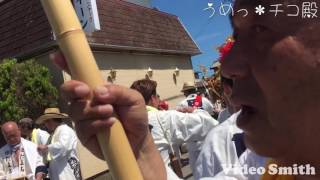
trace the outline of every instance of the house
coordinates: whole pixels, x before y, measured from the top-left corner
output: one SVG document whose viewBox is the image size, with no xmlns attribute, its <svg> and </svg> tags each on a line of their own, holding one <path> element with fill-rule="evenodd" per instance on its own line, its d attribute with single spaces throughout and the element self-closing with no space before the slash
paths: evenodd
<svg viewBox="0 0 320 180">
<path fill-rule="evenodd" d="M 101 30 L 87 35 L 90 44 L 96 59 L 105 79 L 108 79 L 111 70 L 116 71 L 116 75 L 113 79 L 116 84 L 128 86 L 135 80 L 144 78 L 148 70 L 152 70 L 153 74 L 152 79 L 157 81 L 159 93 L 163 99 L 168 100 L 171 108 L 175 107 L 175 104 L 182 99 L 182 95 L 180 91 L 184 81 L 194 81 L 191 59 L 191 56 L 196 55 L 200 53 L 199 49 L 186 30 L 177 16 L 172 15 L 142 6 L 127 2 L 118 0 L 102 0 L 97 2 L 98 10 L 101 26 Z M 49 67 L 54 77 L 54 82 L 57 86 L 70 77 L 64 73 L 55 68 L 49 60 L 48 57 L 49 52 L 57 49 L 57 43 L 38 0 L 21 1 L 15 0 L 5 0 L 0 3 L 0 11 L 2 12 L 0 16 L 0 58 L 9 57 L 15 57 L 20 59 L 35 58 L 40 62 Z M 174 76 L 176 68 L 179 70 L 178 76 Z"/>
<path fill-rule="evenodd" d="M 191 57 L 200 53 L 199 49 L 177 16 L 156 10 L 148 7 L 148 0 L 130 0 L 133 2 L 129 2 L 118 0 L 98 0 L 97 5 L 101 28 L 101 30 L 86 35 L 104 79 L 108 80 L 120 85 L 129 86 L 133 81 L 147 77 L 158 82 L 158 92 L 163 100 L 168 100 L 170 108 L 175 108 L 175 105 L 184 98 L 180 91 L 184 82 L 190 81 L 194 81 L 194 75 L 191 61 Z M 47 66 L 53 75 L 53 83 L 57 86 L 70 78 L 66 73 L 61 71 L 55 67 L 49 59 L 49 53 L 58 49 L 57 43 L 42 8 L 39 0 L 2 0 L 0 3 L 0 59 L 7 57 L 13 57 L 23 60 L 30 58 L 34 58 L 39 62 Z M 60 103 L 63 108 L 65 103 L 62 99 Z M 138 4 L 131 3 L 136 1 Z"/>
</svg>

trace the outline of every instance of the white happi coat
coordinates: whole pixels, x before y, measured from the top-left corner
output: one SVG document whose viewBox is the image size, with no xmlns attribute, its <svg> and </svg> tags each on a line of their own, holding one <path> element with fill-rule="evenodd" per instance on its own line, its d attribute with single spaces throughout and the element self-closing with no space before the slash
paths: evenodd
<svg viewBox="0 0 320 180">
<path fill-rule="evenodd" d="M 46 145 L 48 140 L 50 136 L 50 134 L 49 133 L 45 131 L 40 129 L 41 128 L 34 128 L 31 134 L 31 141 L 36 144 L 39 145 Z"/>
<path fill-rule="evenodd" d="M 240 170 L 236 168 L 246 165 L 249 167 L 264 167 L 265 162 L 266 158 L 259 156 L 253 152 L 248 149 L 241 154 L 240 159 L 237 154 L 235 145 L 232 139 L 233 135 L 239 133 L 244 132 L 236 126 L 236 120 L 241 111 L 239 111 L 226 120 L 226 121 L 210 131 L 204 142 L 202 149 L 196 163 L 196 170 L 194 174 L 195 179 L 208 180 L 259 180 L 259 176 L 255 175 L 242 174 Z"/>
<path fill-rule="evenodd" d="M 50 158 L 49 165 L 49 174 L 51 180 L 80 180 L 80 167 L 79 160 L 77 156 L 77 150 L 76 152 L 77 142 L 77 137 L 73 129 L 66 124 L 62 124 L 56 128 L 52 136 L 51 142 L 48 146 L 48 150 Z"/>
<path fill-rule="evenodd" d="M 36 168 L 40 166 L 44 166 L 42 156 L 38 153 L 37 149 L 37 145 L 29 141 L 22 138 L 21 139 L 21 148 L 23 148 L 24 153 L 20 152 L 20 157 L 21 161 L 19 162 L 20 166 L 15 168 L 16 169 L 10 169 L 9 165 L 10 166 L 12 166 L 13 160 L 12 147 L 11 146 L 7 144 L 0 149 L 0 179 L 2 180 L 6 179 L 6 180 L 24 176 L 28 178 L 30 180 L 34 180 L 35 178 Z M 25 171 L 20 172 L 20 170 L 23 166 L 25 170 Z M 23 153 L 24 155 L 24 160 L 22 160 Z M 12 171 L 12 173 L 11 174 L 8 172 Z M 21 162 L 24 162 L 22 166 Z"/>
<path fill-rule="evenodd" d="M 191 166 L 191 168 L 193 172 L 195 171 L 195 167 L 194 166 L 198 156 L 199 155 L 202 144 L 202 141 L 187 141 L 186 143 L 189 154 L 189 162 Z M 213 115 L 213 112 L 214 106 L 206 97 L 202 97 L 202 105 L 200 108 L 207 112 L 211 115 Z M 190 107 L 193 102 L 196 98 L 197 94 L 190 94 L 184 100 L 179 103 L 177 107 Z"/>
<path fill-rule="evenodd" d="M 154 139 L 154 141 L 165 163 L 169 180 L 179 179 L 170 168 L 168 168 L 170 162 L 168 152 L 172 144 L 180 144 L 186 142 L 203 141 L 208 132 L 215 126 L 219 123 L 214 119 L 205 111 L 199 109 L 194 111 L 193 113 L 182 113 L 174 110 L 166 111 L 148 110 L 148 116 L 149 124 L 153 126 L 151 133 Z M 189 157 L 193 156 L 192 151 Z M 190 163 L 192 167 L 195 165 Z M 147 108 L 150 109 L 150 107 Z"/>
<path fill-rule="evenodd" d="M 236 120 L 240 112 L 234 114 L 224 122 L 215 128 L 210 131 L 205 140 L 203 144 L 202 149 L 198 157 L 196 164 L 196 170 L 194 174 L 195 179 L 199 179 L 201 177 L 212 177 L 216 175 L 226 167 L 224 166 L 235 165 L 239 165 L 239 159 L 237 155 L 235 144 L 232 140 L 233 135 L 237 133 L 242 133 L 243 131 L 236 126 Z"/>
</svg>

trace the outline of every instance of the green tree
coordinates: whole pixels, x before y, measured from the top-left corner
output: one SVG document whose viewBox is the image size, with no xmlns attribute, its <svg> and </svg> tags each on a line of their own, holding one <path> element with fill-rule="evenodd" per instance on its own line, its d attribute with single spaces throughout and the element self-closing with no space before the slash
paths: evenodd
<svg viewBox="0 0 320 180">
<path fill-rule="evenodd" d="M 52 107 L 57 106 L 58 92 L 57 90 L 51 83 L 52 76 L 47 68 L 35 62 L 35 60 L 30 60 L 19 63 L 14 59 L 4 59 L 0 65 L 0 121 L 3 122 L 10 120 L 18 121 L 20 118 L 27 117 L 36 118 L 41 115 L 46 107 Z"/>
</svg>

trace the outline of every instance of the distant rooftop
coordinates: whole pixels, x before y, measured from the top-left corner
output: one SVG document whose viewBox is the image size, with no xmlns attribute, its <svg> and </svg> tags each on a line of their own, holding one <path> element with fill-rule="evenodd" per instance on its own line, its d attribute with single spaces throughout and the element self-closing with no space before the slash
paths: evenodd
<svg viewBox="0 0 320 180">
<path fill-rule="evenodd" d="M 119 0 L 98 0 L 97 5 L 101 26 L 101 30 L 93 33 L 87 36 L 89 42 L 93 48 L 132 50 L 138 51 L 168 53 L 194 55 L 201 53 L 199 49 L 186 30 L 178 17 L 167 13 Z M 0 58 L 8 57 L 25 56 L 45 51 L 57 45 L 43 11 L 39 0 L 4 0 L 0 1 Z"/>
</svg>

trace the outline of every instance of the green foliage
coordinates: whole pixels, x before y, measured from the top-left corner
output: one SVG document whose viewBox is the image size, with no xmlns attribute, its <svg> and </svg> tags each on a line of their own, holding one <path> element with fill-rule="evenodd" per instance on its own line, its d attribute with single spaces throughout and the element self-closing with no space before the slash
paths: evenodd
<svg viewBox="0 0 320 180">
<path fill-rule="evenodd" d="M 51 75 L 47 68 L 37 63 L 33 60 L 29 60 L 22 63 L 17 63 L 17 61 L 13 59 L 4 59 L 0 65 L 0 121 L 3 122 L 11 120 L 17 121 L 23 117 L 27 117 L 36 118 L 41 115 L 46 107 L 50 107 L 57 106 L 58 93 L 56 88 L 51 84 Z"/>
</svg>

